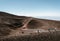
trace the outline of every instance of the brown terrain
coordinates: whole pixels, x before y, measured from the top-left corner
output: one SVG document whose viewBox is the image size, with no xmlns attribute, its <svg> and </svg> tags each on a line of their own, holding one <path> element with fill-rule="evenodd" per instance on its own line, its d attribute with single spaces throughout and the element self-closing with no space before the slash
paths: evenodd
<svg viewBox="0 0 60 41">
<path fill-rule="evenodd" d="M 60 30 L 60 21 L 56 21 L 56 20 L 48 20 L 48 19 L 38 19 L 38 18 L 33 18 L 33 17 L 26 17 L 26 16 L 16 16 L 16 15 L 13 15 L 5 12 L 0 12 L 0 41 L 4 40 L 3 40 L 8 38 L 9 39 L 9 38 L 15 37 L 15 38 L 20 36 L 26 36 L 26 35 L 35 35 L 35 34 L 40 34 L 41 33 L 41 34 L 44 33 L 43 36 L 45 35 L 46 32 L 49 33 L 52 30 L 52 31 L 59 31 Z M 10 41 L 15 41 L 15 40 L 10 40 Z M 6 40 L 6 41 L 9 41 L 9 40 Z M 16 41 L 17 41 L 17 40 Z M 20 41 L 20 40 L 19 40 Z M 34 41 L 34 40 L 33 41 Z"/>
</svg>

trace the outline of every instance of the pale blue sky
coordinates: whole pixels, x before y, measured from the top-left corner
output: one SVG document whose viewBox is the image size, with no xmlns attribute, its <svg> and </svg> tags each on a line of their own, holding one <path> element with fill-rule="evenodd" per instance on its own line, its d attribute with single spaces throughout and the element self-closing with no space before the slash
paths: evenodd
<svg viewBox="0 0 60 41">
<path fill-rule="evenodd" d="M 40 16 L 38 17 L 42 16 L 45 16 L 56 17 L 60 17 L 60 0 L 0 0 L 0 11 L 8 12 L 13 14 L 27 16 L 35 16 L 33 17 Z M 48 18 L 49 18 L 50 17 L 48 17 Z M 54 19 L 54 18 L 53 17 L 53 19 Z M 59 18 L 59 19 L 60 19 L 60 18 Z"/>
</svg>

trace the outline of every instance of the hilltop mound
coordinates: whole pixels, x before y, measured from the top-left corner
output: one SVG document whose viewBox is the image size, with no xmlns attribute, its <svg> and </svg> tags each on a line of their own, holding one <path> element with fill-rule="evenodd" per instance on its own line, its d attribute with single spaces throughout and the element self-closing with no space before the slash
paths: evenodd
<svg viewBox="0 0 60 41">
<path fill-rule="evenodd" d="M 0 36 L 8 35 L 10 33 L 11 29 L 14 30 L 14 29 L 22 27 L 25 23 L 24 23 L 27 19 L 27 17 L 23 16 L 18 16 L 14 15 L 4 12 L 0 12 Z"/>
</svg>

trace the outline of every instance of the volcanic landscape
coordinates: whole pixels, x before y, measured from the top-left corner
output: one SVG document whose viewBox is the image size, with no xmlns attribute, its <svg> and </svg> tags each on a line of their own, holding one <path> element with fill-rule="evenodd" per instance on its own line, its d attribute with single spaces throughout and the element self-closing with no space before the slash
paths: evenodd
<svg viewBox="0 0 60 41">
<path fill-rule="evenodd" d="M 52 36 L 55 35 L 54 37 L 56 37 L 57 36 L 57 38 L 56 41 L 58 40 L 58 41 L 60 41 L 60 39 L 59 38 L 60 37 L 60 32 L 59 32 L 60 31 L 60 21 L 56 21 L 56 20 L 40 19 L 41 18 L 27 17 L 27 16 L 17 16 L 17 15 L 14 15 L 6 12 L 0 12 L 0 41 L 28 41 L 28 40 L 24 40 L 22 39 L 22 40 L 20 40 L 17 37 L 24 37 L 24 36 L 29 36 L 30 35 L 30 36 L 34 36 L 35 35 L 36 36 L 36 35 L 40 35 L 41 34 L 43 36 L 49 34 L 49 35 L 52 35 Z M 39 41 L 45 41 L 46 40 L 46 41 L 50 41 L 49 39 L 50 39 L 50 38 L 47 40 L 47 38 L 46 39 L 44 38 L 44 39 L 42 38 L 43 40 L 39 40 Z M 38 40 L 29 40 L 29 41 L 38 41 Z M 52 40 L 52 39 L 55 39 L 53 38 L 51 39 L 51 41 L 55 41 L 55 40 Z M 57 36 L 58 33 L 59 37 Z M 47 35 L 46 37 L 48 37 Z M 56 35 L 55 35 L 56 34 Z M 11 39 L 10 38 L 11 38 Z M 28 39 L 28 38 L 27 39 Z M 29 38 L 30 39 L 30 38 Z M 17 39 L 17 40 L 16 40 Z M 45 39 L 45 40 L 44 40 Z"/>
</svg>

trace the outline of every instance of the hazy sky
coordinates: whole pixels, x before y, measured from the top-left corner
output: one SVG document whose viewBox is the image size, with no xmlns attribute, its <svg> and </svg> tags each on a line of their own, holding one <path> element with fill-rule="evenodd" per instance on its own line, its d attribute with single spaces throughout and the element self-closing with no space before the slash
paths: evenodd
<svg viewBox="0 0 60 41">
<path fill-rule="evenodd" d="M 2 11 L 12 13 L 18 15 L 31 16 L 45 16 L 56 17 L 60 17 L 60 0 L 0 0 L 0 11 Z"/>
</svg>

